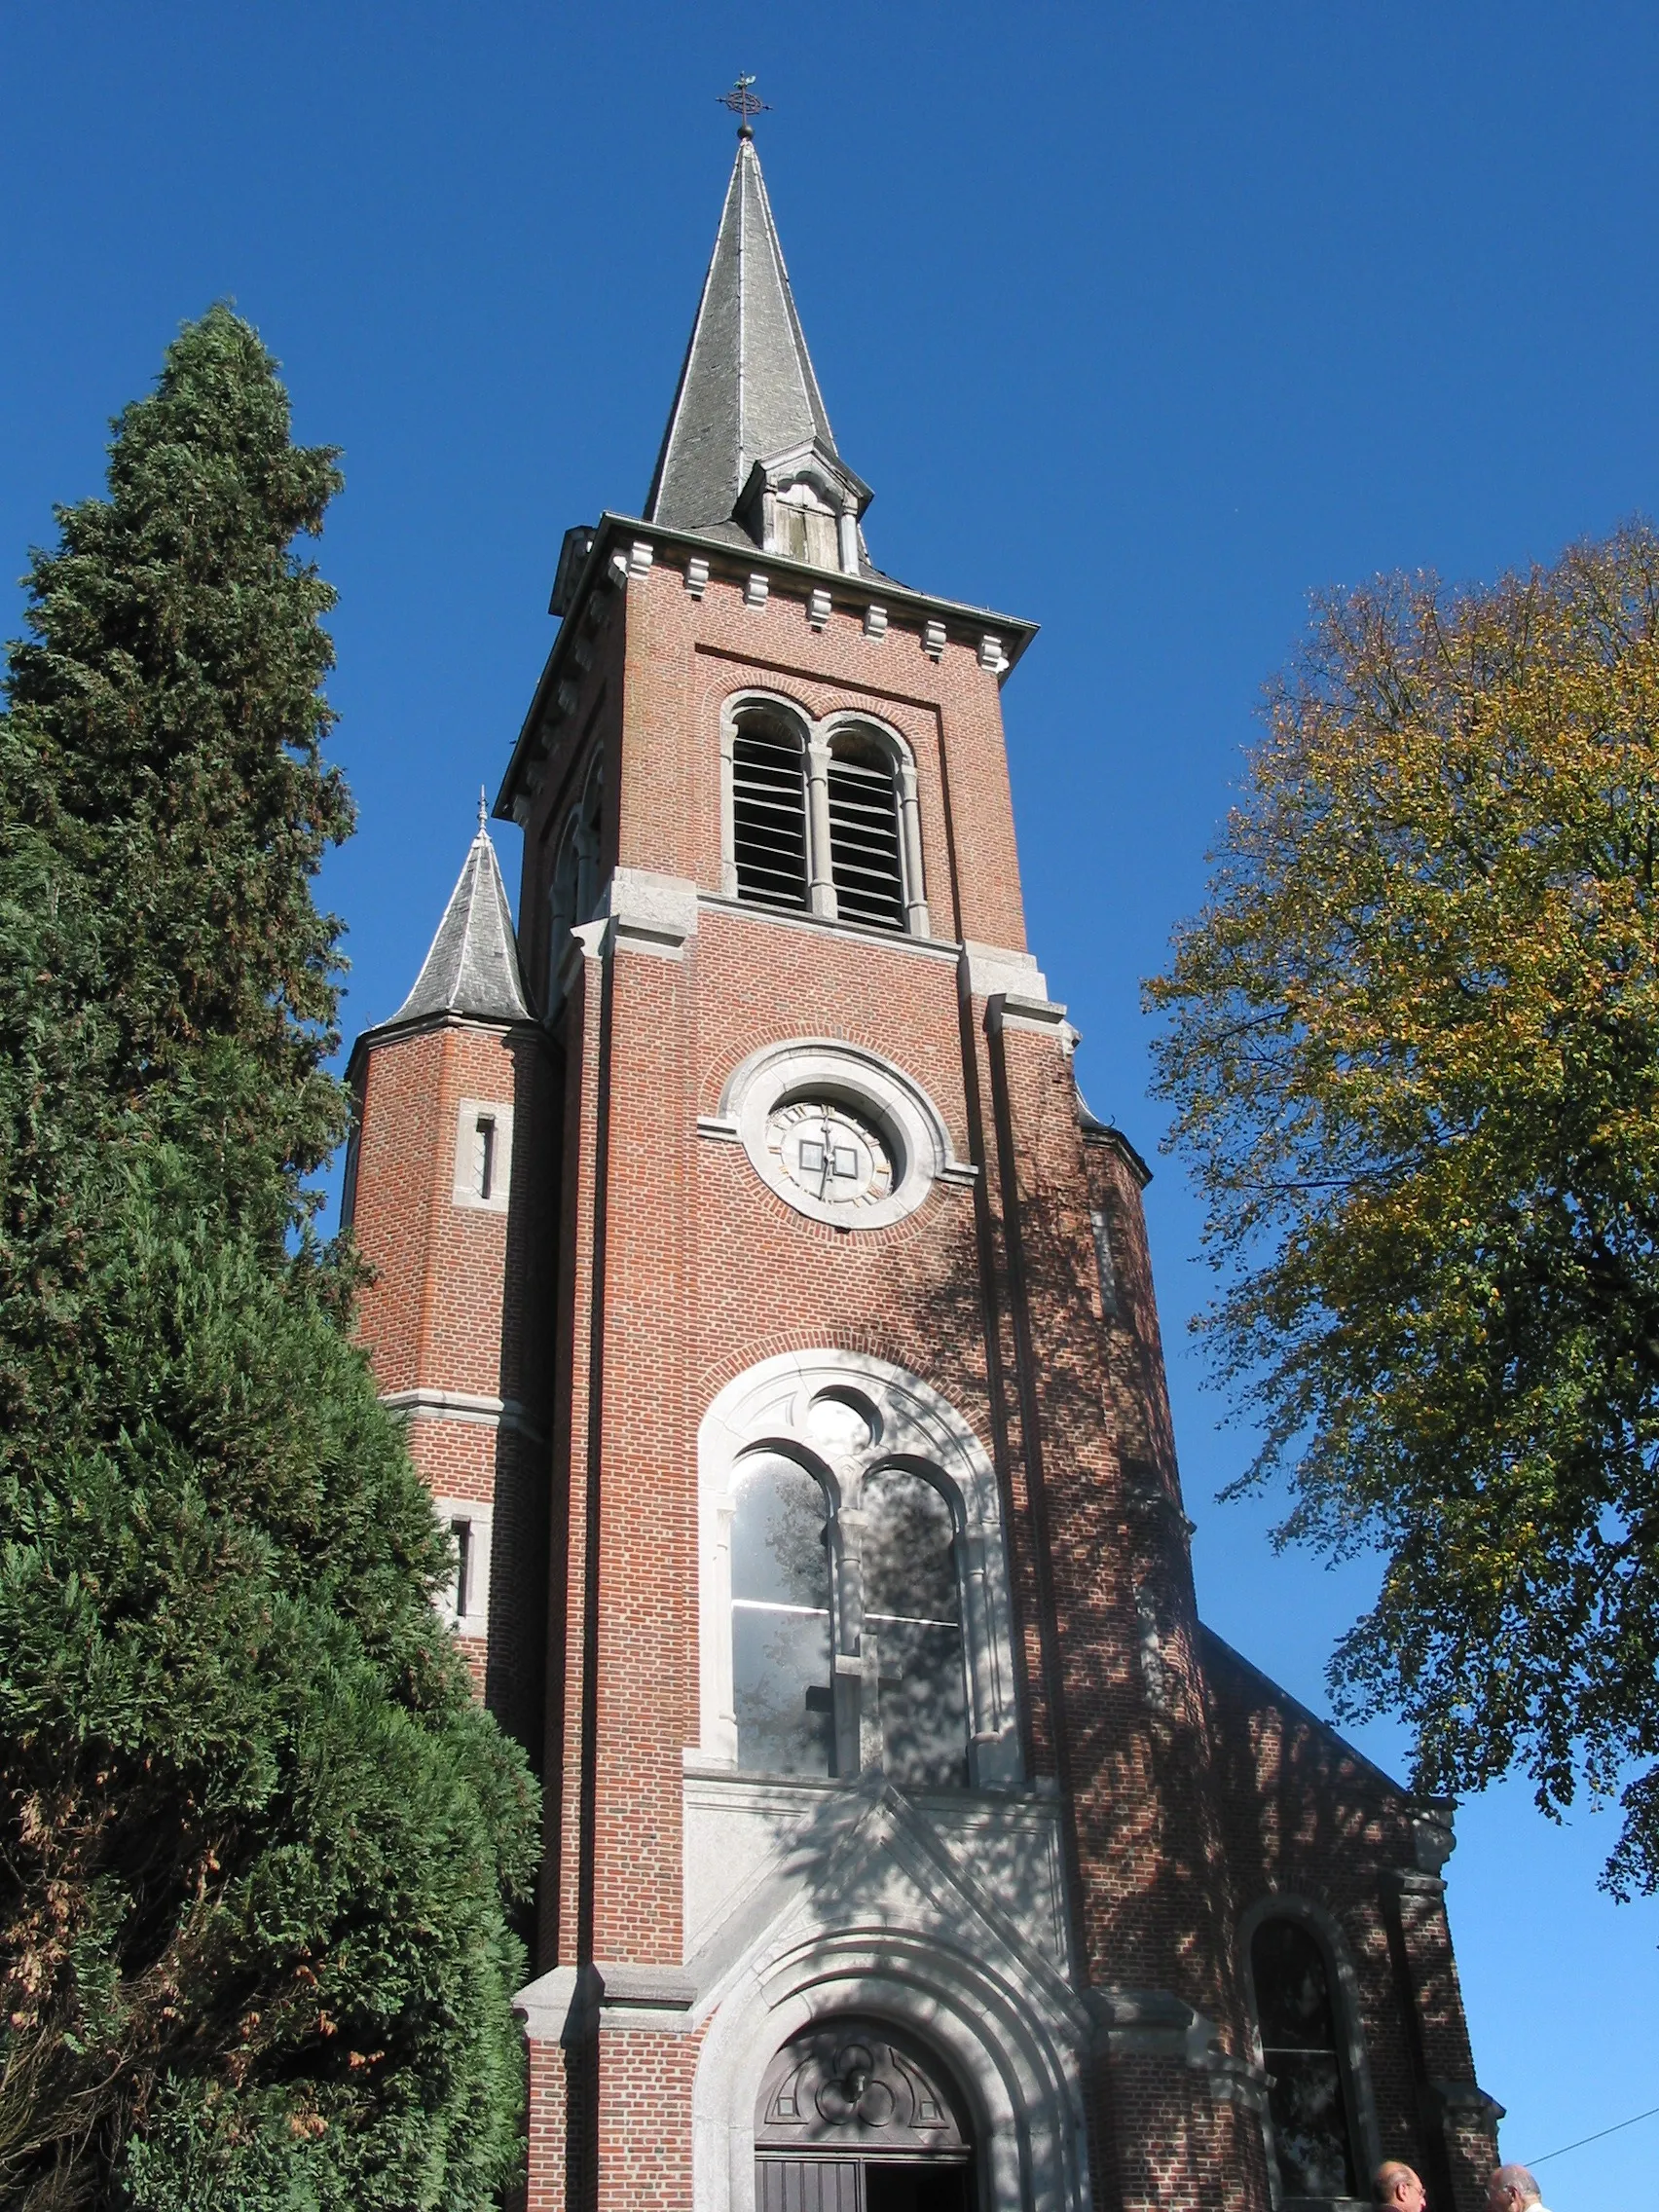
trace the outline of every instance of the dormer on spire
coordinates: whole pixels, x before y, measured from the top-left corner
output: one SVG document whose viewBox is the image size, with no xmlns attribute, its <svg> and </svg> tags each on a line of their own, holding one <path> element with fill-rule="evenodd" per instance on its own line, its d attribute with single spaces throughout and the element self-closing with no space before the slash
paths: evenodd
<svg viewBox="0 0 1659 2212">
<path fill-rule="evenodd" d="M 753 137 L 741 135 L 720 223 L 645 515 L 666 528 L 750 539 L 757 548 L 854 575 L 868 570 L 859 523 L 872 494 L 839 457 L 797 315 Z"/>
<path fill-rule="evenodd" d="M 387 1027 L 447 1013 L 488 1021 L 516 1022 L 534 1019 L 523 983 L 511 912 L 494 845 L 486 828 L 482 798 L 479 825 L 459 879 L 413 989 Z"/>
</svg>

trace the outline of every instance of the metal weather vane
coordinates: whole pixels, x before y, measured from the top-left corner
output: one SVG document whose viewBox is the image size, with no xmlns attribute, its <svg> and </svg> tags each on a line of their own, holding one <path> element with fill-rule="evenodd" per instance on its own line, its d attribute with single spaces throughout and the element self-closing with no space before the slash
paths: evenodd
<svg viewBox="0 0 1659 2212">
<path fill-rule="evenodd" d="M 753 90 L 756 81 L 755 76 L 739 74 L 731 90 L 716 96 L 719 102 L 739 117 L 739 136 L 753 138 L 751 117 L 760 112 L 770 112 L 770 104 L 760 99 Z"/>
</svg>

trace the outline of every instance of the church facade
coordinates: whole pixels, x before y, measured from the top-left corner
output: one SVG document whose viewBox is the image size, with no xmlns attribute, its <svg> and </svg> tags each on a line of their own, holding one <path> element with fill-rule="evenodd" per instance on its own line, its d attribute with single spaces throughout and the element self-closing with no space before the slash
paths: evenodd
<svg viewBox="0 0 1659 2212">
<path fill-rule="evenodd" d="M 450 1608 L 482 1695 L 528 1750 L 545 1789 L 546 1850 L 528 1987 L 529 2212 L 1261 2212 L 1360 2200 L 1382 2157 L 1417 2165 L 1436 2212 L 1476 2212 L 1497 2110 L 1475 2084 L 1444 1902 L 1450 1808 L 1416 1800 L 1198 1624 L 1133 1146 L 1081 1101 L 1065 1012 L 1026 943 L 999 698 L 1034 626 L 902 585 L 871 564 L 861 522 L 871 495 L 837 453 L 747 129 L 645 513 L 568 534 L 553 595 L 560 625 L 496 805 L 525 831 L 517 930 L 484 822 L 409 1000 L 356 1042 L 347 1211 L 376 1273 L 362 1335 L 459 1552 Z"/>
</svg>

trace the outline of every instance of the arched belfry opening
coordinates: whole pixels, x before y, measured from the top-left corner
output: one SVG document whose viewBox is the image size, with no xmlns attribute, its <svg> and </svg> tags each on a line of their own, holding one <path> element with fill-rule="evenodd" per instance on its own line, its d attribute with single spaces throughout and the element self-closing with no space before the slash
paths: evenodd
<svg viewBox="0 0 1659 2212">
<path fill-rule="evenodd" d="M 843 2015 L 820 2019 L 783 2045 L 765 2071 L 756 2113 L 756 2212 L 977 2212 L 974 2141 L 964 2100 L 939 2058 L 903 2031 L 876 2018 Z"/>
</svg>

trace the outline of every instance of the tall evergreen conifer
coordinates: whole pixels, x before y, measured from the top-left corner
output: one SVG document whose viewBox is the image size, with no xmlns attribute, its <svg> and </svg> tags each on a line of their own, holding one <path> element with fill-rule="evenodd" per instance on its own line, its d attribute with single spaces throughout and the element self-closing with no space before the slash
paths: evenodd
<svg viewBox="0 0 1659 2212">
<path fill-rule="evenodd" d="M 460 2209 L 487 2203 L 515 2163 L 522 2066 L 507 1998 L 524 1963 L 505 1917 L 534 1865 L 535 1789 L 521 1757 L 478 1708 L 430 1600 L 447 1563 L 425 1494 L 344 1329 L 353 1280 L 349 1256 L 317 1247 L 303 1185 L 342 1133 L 344 1094 L 321 1065 L 335 1042 L 337 927 L 312 901 L 319 857 L 351 827 L 340 775 L 322 762 L 330 589 L 292 550 L 339 485 L 332 453 L 291 444 L 286 397 L 253 330 L 218 307 L 170 348 L 158 388 L 117 421 L 107 496 L 59 512 L 60 545 L 32 562 L 29 642 L 13 645 L 0 750 L 0 2204 L 48 2207 Z"/>
</svg>

